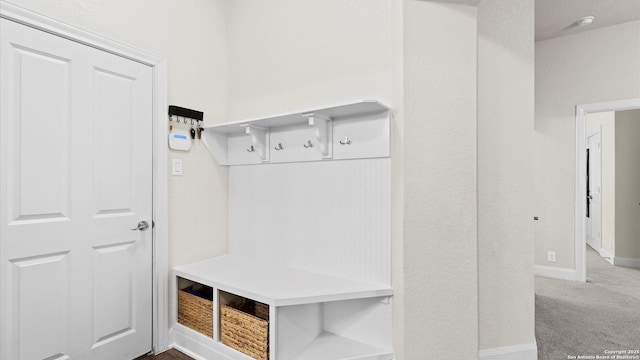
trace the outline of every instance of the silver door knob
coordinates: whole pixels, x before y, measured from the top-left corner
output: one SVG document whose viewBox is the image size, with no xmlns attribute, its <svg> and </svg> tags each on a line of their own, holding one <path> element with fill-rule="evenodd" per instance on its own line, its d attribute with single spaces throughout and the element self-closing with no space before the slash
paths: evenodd
<svg viewBox="0 0 640 360">
<path fill-rule="evenodd" d="M 139 222 L 136 228 L 131 229 L 129 230 L 136 231 L 144 231 L 148 229 L 149 228 L 149 224 L 148 222 L 143 220 Z"/>
</svg>

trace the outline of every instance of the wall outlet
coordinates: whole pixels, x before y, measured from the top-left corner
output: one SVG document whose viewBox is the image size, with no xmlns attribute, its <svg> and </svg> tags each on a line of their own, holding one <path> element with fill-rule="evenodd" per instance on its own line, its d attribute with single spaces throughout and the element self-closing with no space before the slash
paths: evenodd
<svg viewBox="0 0 640 360">
<path fill-rule="evenodd" d="M 548 251 L 547 258 L 548 258 L 548 262 L 556 262 L 556 252 L 554 251 Z"/>
</svg>

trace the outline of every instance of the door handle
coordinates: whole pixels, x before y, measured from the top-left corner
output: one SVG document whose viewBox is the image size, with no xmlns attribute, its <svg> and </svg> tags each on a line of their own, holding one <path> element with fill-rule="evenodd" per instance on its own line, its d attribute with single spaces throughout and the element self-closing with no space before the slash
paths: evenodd
<svg viewBox="0 0 640 360">
<path fill-rule="evenodd" d="M 149 228 L 149 224 L 148 222 L 143 220 L 139 222 L 136 228 L 131 229 L 129 230 L 136 231 L 144 231 L 148 229 Z"/>
</svg>

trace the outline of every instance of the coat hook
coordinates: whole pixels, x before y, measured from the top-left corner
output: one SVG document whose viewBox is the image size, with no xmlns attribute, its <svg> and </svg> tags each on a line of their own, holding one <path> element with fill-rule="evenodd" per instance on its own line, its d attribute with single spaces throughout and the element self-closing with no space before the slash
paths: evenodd
<svg viewBox="0 0 640 360">
<path fill-rule="evenodd" d="M 285 149 L 284 148 L 282 144 L 281 143 L 277 143 L 279 144 L 275 147 L 273 148 L 277 151 Z"/>
<path fill-rule="evenodd" d="M 312 148 L 313 146 L 313 142 L 312 144 L 311 140 L 308 140 L 306 144 L 304 144 L 302 145 L 306 148 Z"/>
<path fill-rule="evenodd" d="M 351 139 L 350 139 L 346 136 L 345 135 L 344 139 L 339 141 L 340 144 L 343 145 L 350 145 L 352 143 Z"/>
<path fill-rule="evenodd" d="M 254 152 L 256 151 L 253 145 L 251 145 L 247 150 L 247 152 Z"/>
</svg>

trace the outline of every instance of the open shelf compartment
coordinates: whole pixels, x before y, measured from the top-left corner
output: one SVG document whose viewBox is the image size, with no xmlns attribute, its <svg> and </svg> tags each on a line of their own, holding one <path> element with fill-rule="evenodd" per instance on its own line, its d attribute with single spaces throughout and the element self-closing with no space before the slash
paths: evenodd
<svg viewBox="0 0 640 360">
<path fill-rule="evenodd" d="M 218 293 L 219 304 L 218 311 L 220 342 L 226 346 L 259 360 L 269 360 L 269 306 L 263 303 L 220 290 Z"/>
<path fill-rule="evenodd" d="M 277 338 L 278 360 L 336 360 L 359 359 L 391 360 L 393 356 L 391 339 L 392 319 L 392 305 L 389 298 L 377 298 L 357 299 L 281 307 L 278 308 Z"/>
<path fill-rule="evenodd" d="M 347 360 L 352 359 L 391 360 L 393 356 L 391 340 L 392 319 L 391 288 L 369 284 L 289 268 L 252 263 L 249 259 L 227 255 L 176 268 L 174 272 L 179 289 L 194 283 L 213 290 L 214 336 L 205 338 L 189 327 L 178 327 L 176 333 L 177 343 L 198 343 L 198 349 L 208 349 L 218 358 L 244 360 L 252 358 L 278 360 Z M 268 355 L 253 357 L 224 341 L 224 309 L 231 303 L 241 304 L 246 301 L 260 304 L 260 316 L 256 318 L 256 322 L 263 318 L 262 330 L 267 339 Z M 252 318 L 256 313 L 255 304 L 248 312 Z M 244 318 L 237 323 L 251 322 Z"/>
<path fill-rule="evenodd" d="M 210 338 L 213 338 L 213 288 L 178 276 L 177 281 L 178 294 L 177 313 L 177 322 L 182 325 L 200 333 Z"/>
</svg>

